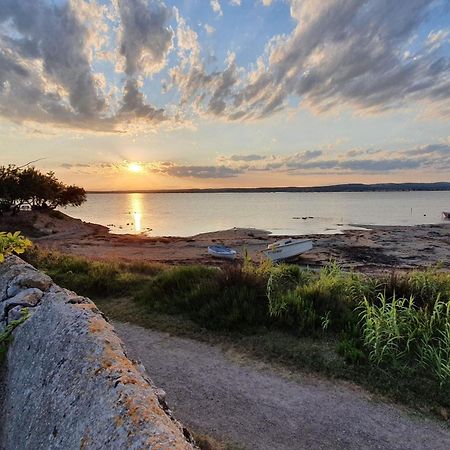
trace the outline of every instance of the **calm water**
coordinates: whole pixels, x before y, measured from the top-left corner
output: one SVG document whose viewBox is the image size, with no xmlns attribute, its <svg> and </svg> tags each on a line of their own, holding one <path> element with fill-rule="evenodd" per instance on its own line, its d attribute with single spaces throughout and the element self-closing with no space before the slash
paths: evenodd
<svg viewBox="0 0 450 450">
<path fill-rule="evenodd" d="M 215 193 L 121 194 L 89 194 L 87 203 L 78 208 L 68 208 L 64 211 L 70 215 L 88 221 L 108 226 L 116 233 L 145 233 L 155 236 L 167 235 L 180 236 L 189 236 L 204 232 L 228 229 L 234 227 L 250 227 L 268 230 L 276 234 L 336 233 L 354 224 L 407 225 L 438 223 L 442 221 L 441 214 L 442 210 L 450 210 L 450 192 L 377 192 L 373 193 Z"/>
</svg>

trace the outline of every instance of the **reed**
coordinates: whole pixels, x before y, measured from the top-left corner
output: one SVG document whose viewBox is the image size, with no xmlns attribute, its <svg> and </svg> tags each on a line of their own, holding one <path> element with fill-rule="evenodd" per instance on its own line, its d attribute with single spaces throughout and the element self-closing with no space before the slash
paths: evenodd
<svg viewBox="0 0 450 450">
<path fill-rule="evenodd" d="M 370 359 L 375 365 L 388 367 L 394 366 L 402 371 L 410 370 L 412 365 L 418 368 L 430 369 L 441 385 L 450 383 L 450 301 L 445 302 L 440 300 L 438 295 L 432 307 L 418 307 L 415 302 L 414 297 L 404 298 L 393 297 L 389 301 L 384 294 L 379 294 L 377 303 L 372 303 L 365 297 L 360 308 L 361 327 L 364 343 Z"/>
</svg>

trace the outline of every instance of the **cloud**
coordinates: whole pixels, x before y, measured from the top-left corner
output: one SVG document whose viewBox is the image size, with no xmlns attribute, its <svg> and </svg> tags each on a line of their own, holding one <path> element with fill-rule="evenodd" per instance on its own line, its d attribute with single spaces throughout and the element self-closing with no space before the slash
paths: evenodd
<svg viewBox="0 0 450 450">
<path fill-rule="evenodd" d="M 425 20 L 434 3 L 427 0 L 413 0 L 406 2 L 395 2 L 372 0 L 326 0 L 322 2 L 299 0 L 291 0 L 291 15 L 298 25 L 289 36 L 278 36 L 270 40 L 263 55 L 258 60 L 254 69 L 249 71 L 236 66 L 232 67 L 233 76 L 227 80 L 225 93 L 211 105 L 211 84 L 220 79 L 221 75 L 230 74 L 230 64 L 220 73 L 215 72 L 207 73 L 198 61 L 184 76 L 188 78 L 197 73 L 198 79 L 195 86 L 190 82 L 181 83 L 180 89 L 184 97 L 201 99 L 196 110 L 203 113 L 216 115 L 231 120 L 241 120 L 263 118 L 282 110 L 295 99 L 302 105 L 319 113 L 346 107 L 371 113 L 379 113 L 389 109 L 402 107 L 414 102 L 424 101 L 436 111 L 445 116 L 450 110 L 450 59 L 431 50 L 425 41 L 413 49 L 404 50 Z M 439 36 L 432 34 L 427 39 L 440 42 L 445 34 L 439 32 Z"/>
<path fill-rule="evenodd" d="M 431 48 L 429 49 L 434 50 L 438 48 L 447 40 L 450 34 L 449 30 L 440 29 L 442 30 L 435 31 L 431 31 L 428 36 L 427 39 L 426 44 Z"/>
<path fill-rule="evenodd" d="M 287 155 L 260 155 L 256 154 L 242 155 L 220 156 L 216 164 L 208 165 L 193 165 L 169 161 L 139 161 L 140 166 L 149 174 L 154 173 L 177 178 L 222 179 L 231 178 L 250 173 L 280 173 L 291 175 L 325 174 L 329 173 L 340 174 L 368 174 L 405 173 L 417 171 L 431 171 L 435 173 L 447 174 L 450 169 L 450 144 L 440 143 L 418 146 L 401 150 L 367 149 L 354 149 L 331 156 L 320 150 L 306 150 Z M 75 164 L 63 163 L 59 167 L 79 173 L 105 175 L 119 175 L 128 172 L 129 161 L 124 160 L 119 162 L 99 162 L 88 164 L 79 163 Z"/>
<path fill-rule="evenodd" d="M 235 54 L 230 50 L 223 62 L 211 64 L 207 50 L 201 48 L 198 36 L 176 8 L 167 6 L 162 0 L 2 0 L 0 11 L 0 115 L 16 123 L 30 123 L 98 132 L 150 131 L 162 124 L 177 124 L 199 116 L 232 121 L 263 119 L 297 104 L 318 114 L 347 108 L 359 113 L 381 113 L 390 109 L 415 106 L 423 115 L 450 116 L 450 61 L 447 50 L 449 29 L 434 29 L 423 38 L 423 29 L 433 8 L 442 7 L 442 2 L 419 0 L 396 2 L 385 0 L 289 0 L 291 15 L 296 27 L 290 34 L 275 36 L 266 43 L 264 52 L 246 67 L 239 66 Z M 209 0 L 215 14 L 223 15 L 220 0 Z M 211 25 L 205 24 L 206 33 L 214 32 Z M 238 5 L 240 0 L 228 0 L 227 4 Z M 153 104 L 150 98 L 157 98 L 159 107 Z M 267 7 L 271 0 L 260 0 Z M 163 88 L 162 93 L 159 84 L 161 77 Z"/>
<path fill-rule="evenodd" d="M 233 155 L 229 157 L 229 160 L 234 161 L 256 161 L 265 159 L 265 157 L 261 155 L 253 154 L 249 154 L 251 155 Z"/>
<path fill-rule="evenodd" d="M 158 0 L 119 0 L 119 10 L 121 22 L 120 41 L 120 53 L 125 59 L 124 72 L 130 77 L 135 77 L 141 75 L 149 75 L 159 71 L 165 66 L 167 55 L 172 48 L 173 30 L 167 25 L 173 11 Z"/>
<path fill-rule="evenodd" d="M 223 12 L 219 0 L 210 0 L 210 4 L 213 11 L 220 16 L 223 16 Z"/>
<path fill-rule="evenodd" d="M 221 178 L 227 178 L 234 177 L 243 172 L 241 170 L 224 166 L 180 165 L 169 163 L 158 167 L 160 168 L 153 170 L 155 171 L 169 175 L 169 176 L 185 178 L 185 177 L 206 179 Z"/>
<path fill-rule="evenodd" d="M 209 34 L 213 34 L 215 32 L 215 28 L 208 24 L 206 24 L 204 25 L 205 31 Z"/>
<path fill-rule="evenodd" d="M 124 68 L 126 79 L 123 90 L 116 86 L 109 90 L 113 92 L 124 92 L 120 102 L 115 102 L 108 91 L 104 74 L 95 73 L 93 67 L 95 53 L 104 54 L 109 41 L 107 33 L 111 26 L 107 24 L 108 9 L 95 1 L 73 0 L 57 3 L 44 0 L 5 0 L 0 11 L 0 24 L 4 25 L 0 33 L 0 115 L 18 123 L 31 122 L 47 124 L 53 126 L 107 132 L 125 131 L 131 123 L 139 122 L 154 126 L 166 119 L 162 110 L 154 108 L 145 102 L 144 95 L 139 92 L 139 81 L 143 76 L 156 72 L 162 68 L 172 47 L 173 31 L 166 25 L 172 12 L 159 0 L 141 0 L 117 1 L 120 14 L 120 52 L 124 59 Z"/>
<path fill-rule="evenodd" d="M 301 173 L 325 173 L 329 171 L 344 173 L 374 173 L 415 170 L 417 169 L 439 171 L 448 171 L 450 167 L 450 144 L 429 144 L 396 151 L 377 149 L 353 149 L 331 158 L 321 150 L 308 150 L 289 155 L 242 155 L 222 156 L 218 160 L 221 165 L 238 169 L 247 172 L 257 171 L 282 172 L 293 175 Z"/>
<path fill-rule="evenodd" d="M 230 4 L 233 6 L 241 6 L 241 0 L 230 0 Z"/>
</svg>

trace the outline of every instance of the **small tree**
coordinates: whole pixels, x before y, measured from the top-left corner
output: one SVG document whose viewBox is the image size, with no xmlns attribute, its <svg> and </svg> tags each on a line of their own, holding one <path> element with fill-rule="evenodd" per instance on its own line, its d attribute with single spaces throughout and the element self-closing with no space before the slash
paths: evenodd
<svg viewBox="0 0 450 450">
<path fill-rule="evenodd" d="M 0 213 L 11 210 L 14 214 L 18 212 L 23 205 L 28 205 L 33 209 L 37 210 L 54 209 L 58 207 L 69 206 L 80 206 L 86 199 L 86 193 L 84 189 L 75 185 L 68 186 L 59 181 L 53 172 L 49 172 L 45 174 L 32 167 L 28 167 L 23 169 L 12 165 L 0 167 Z"/>
</svg>

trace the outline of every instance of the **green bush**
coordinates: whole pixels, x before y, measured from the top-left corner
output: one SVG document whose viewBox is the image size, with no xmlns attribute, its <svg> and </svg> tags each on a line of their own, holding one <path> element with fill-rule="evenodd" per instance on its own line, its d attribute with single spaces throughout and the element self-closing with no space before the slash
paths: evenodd
<svg viewBox="0 0 450 450">
<path fill-rule="evenodd" d="M 137 300 L 146 305 L 149 309 L 170 314 L 180 314 L 207 328 L 228 329 L 235 329 L 253 327 L 267 324 L 268 312 L 267 299 L 265 295 L 265 282 L 258 276 L 240 267 L 228 267 L 221 270 L 202 266 L 183 266 L 171 269 L 158 275 L 147 283 L 144 290 L 137 296 Z"/>
<path fill-rule="evenodd" d="M 91 261 L 81 257 L 54 252 L 43 251 L 35 247 L 27 252 L 23 257 L 29 262 L 52 277 L 57 284 L 83 295 L 97 297 L 120 296 L 124 295 L 131 296 L 140 290 L 149 277 L 146 273 L 156 273 L 163 270 L 162 265 L 142 264 L 137 266 L 115 261 Z"/>
<path fill-rule="evenodd" d="M 0 263 L 2 263 L 5 257 L 13 253 L 20 254 L 24 253 L 26 249 L 32 245 L 30 241 L 23 236 L 18 231 L 14 233 L 0 232 Z"/>
</svg>

